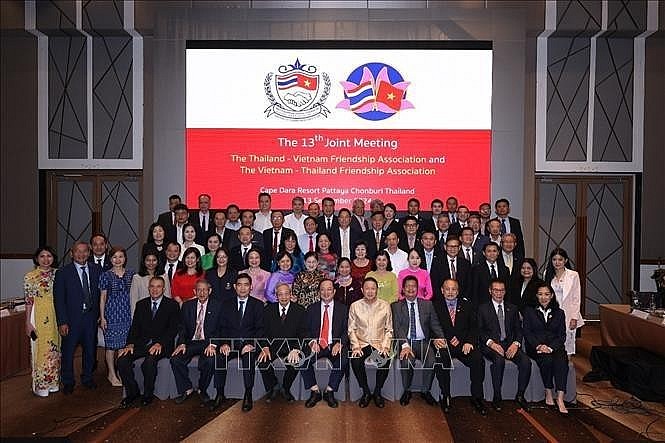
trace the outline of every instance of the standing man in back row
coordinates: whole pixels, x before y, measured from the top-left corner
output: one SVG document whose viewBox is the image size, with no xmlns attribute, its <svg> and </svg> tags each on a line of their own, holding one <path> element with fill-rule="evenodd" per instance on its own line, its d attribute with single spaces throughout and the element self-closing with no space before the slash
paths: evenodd
<svg viewBox="0 0 665 443">
<path fill-rule="evenodd" d="M 263 232 L 267 229 L 272 228 L 271 215 L 271 198 L 270 194 L 264 192 L 260 192 L 258 196 L 259 211 L 255 213 L 255 218 L 253 228 L 254 229 L 259 232 Z"/>
</svg>

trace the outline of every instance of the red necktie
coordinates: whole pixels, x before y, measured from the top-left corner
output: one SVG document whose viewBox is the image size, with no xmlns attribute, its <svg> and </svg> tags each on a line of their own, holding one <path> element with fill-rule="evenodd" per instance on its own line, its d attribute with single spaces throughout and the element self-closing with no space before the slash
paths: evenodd
<svg viewBox="0 0 665 443">
<path fill-rule="evenodd" d="M 450 308 L 449 310 L 449 314 L 451 319 L 451 323 L 453 327 L 455 325 L 455 321 L 456 311 L 454 308 Z"/>
<path fill-rule="evenodd" d="M 313 235 L 310 234 L 309 237 L 309 252 L 313 252 L 314 250 Z"/>
<path fill-rule="evenodd" d="M 319 344 L 321 348 L 328 348 L 328 343 L 327 338 L 328 340 L 329 320 L 328 309 L 329 305 L 325 304 L 324 307 L 325 307 L 321 331 L 320 333 Z"/>
</svg>

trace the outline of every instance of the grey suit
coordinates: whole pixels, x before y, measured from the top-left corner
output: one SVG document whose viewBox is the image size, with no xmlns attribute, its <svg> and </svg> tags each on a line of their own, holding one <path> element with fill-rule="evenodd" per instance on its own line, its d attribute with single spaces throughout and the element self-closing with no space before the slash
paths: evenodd
<svg viewBox="0 0 665 443">
<path fill-rule="evenodd" d="M 391 307 L 393 318 L 393 333 L 398 345 L 398 356 L 405 344 L 411 346 L 415 358 L 400 360 L 400 371 L 402 376 L 404 391 L 410 390 L 413 374 L 413 369 L 416 359 L 422 361 L 425 386 L 430 388 L 433 380 L 436 350 L 430 340 L 437 338 L 444 338 L 444 334 L 438 318 L 431 302 L 418 298 L 416 300 L 417 312 L 415 313 L 416 321 L 420 323 L 424 339 L 418 340 L 409 339 L 410 325 L 410 315 L 408 303 L 406 299 L 392 303 Z"/>
</svg>

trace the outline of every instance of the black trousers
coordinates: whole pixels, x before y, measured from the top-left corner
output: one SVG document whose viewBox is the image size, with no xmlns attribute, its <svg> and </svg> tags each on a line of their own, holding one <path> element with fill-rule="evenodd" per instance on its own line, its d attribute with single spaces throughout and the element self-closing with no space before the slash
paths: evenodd
<svg viewBox="0 0 665 443">
<path fill-rule="evenodd" d="M 278 383 L 272 363 L 279 358 L 285 359 L 288 354 L 281 355 L 271 352 L 271 358 L 273 359 L 258 364 L 266 391 L 272 390 Z M 297 375 L 297 369 L 292 365 L 288 364 L 284 364 L 285 370 L 282 386 L 288 393 Z"/>
<path fill-rule="evenodd" d="M 471 390 L 471 394 L 474 399 L 483 399 L 484 395 L 483 390 L 483 386 L 485 374 L 485 363 L 481 353 L 475 347 L 470 353 L 465 355 L 462 351 L 462 343 L 455 347 L 449 346 L 450 358 L 456 358 L 466 366 L 470 368 Z M 450 369 L 443 369 L 452 367 L 452 363 L 449 359 L 447 352 L 440 352 L 440 357 L 437 358 L 443 365 L 435 365 L 435 374 L 439 383 L 443 396 L 450 396 Z"/>
<path fill-rule="evenodd" d="M 208 345 L 208 341 L 197 340 L 186 346 L 186 350 L 184 354 L 179 354 L 170 358 L 170 362 L 175 379 L 178 393 L 182 394 L 192 388 L 192 383 L 190 379 L 188 365 L 196 355 L 198 358 L 198 369 L 200 373 L 198 388 L 200 392 L 205 393 L 213 376 L 215 360 L 214 356 L 209 357 L 204 355 L 204 350 Z"/>
<path fill-rule="evenodd" d="M 568 374 L 569 368 L 567 355 L 565 349 L 561 349 L 555 351 L 550 354 L 535 354 L 531 356 L 535 361 L 539 368 L 542 380 L 545 388 L 550 389 L 556 388 L 556 390 L 566 392 Z"/>
<path fill-rule="evenodd" d="M 360 386 L 365 394 L 370 392 L 367 380 L 367 376 L 365 366 L 365 360 L 371 355 L 374 348 L 369 345 L 363 348 L 362 347 L 363 356 L 356 358 L 350 358 L 351 362 L 351 366 Z M 385 363 L 381 364 L 377 367 L 375 392 L 381 390 L 388 376 L 391 360 L 392 359 L 387 358 Z"/>
<path fill-rule="evenodd" d="M 485 344 L 481 345 L 482 352 L 487 359 L 491 362 L 490 367 L 494 395 L 494 399 L 501 400 L 501 389 L 505 367 L 506 357 L 502 357 Z M 531 361 L 525 353 L 520 348 L 511 360 L 518 366 L 518 380 L 517 395 L 523 395 L 528 385 L 531 373 Z M 510 345 L 510 343 L 499 343 L 505 351 Z"/>
<path fill-rule="evenodd" d="M 144 358 L 141 367 L 144 379 L 144 387 L 143 396 L 147 398 L 152 397 L 154 393 L 154 389 L 157 372 L 157 366 L 160 359 L 168 357 L 172 353 L 172 349 L 162 349 L 162 352 L 156 356 L 148 354 L 148 347 L 145 346 L 135 347 L 132 354 L 126 354 L 119 358 L 117 362 L 118 371 L 124 385 L 127 397 L 139 396 L 140 391 L 134 376 L 134 363 L 137 359 Z"/>
<path fill-rule="evenodd" d="M 223 394 L 226 381 L 228 366 L 233 364 L 237 364 L 242 373 L 245 390 L 251 390 L 254 385 L 255 370 L 257 351 L 250 351 L 240 356 L 240 349 L 232 349 L 227 357 L 220 353 L 216 353 L 216 363 L 214 376 L 217 395 Z"/>
</svg>

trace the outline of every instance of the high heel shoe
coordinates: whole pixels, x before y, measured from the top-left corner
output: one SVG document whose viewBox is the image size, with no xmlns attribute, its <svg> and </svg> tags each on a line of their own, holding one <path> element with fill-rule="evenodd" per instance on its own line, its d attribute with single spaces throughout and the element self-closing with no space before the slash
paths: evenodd
<svg viewBox="0 0 665 443">
<path fill-rule="evenodd" d="M 558 412 L 562 415 L 566 416 L 570 413 L 569 412 L 565 406 L 564 402 L 560 403 L 557 402 L 557 404 Z"/>
<path fill-rule="evenodd" d="M 113 387 L 122 387 L 123 385 L 122 381 L 116 377 L 115 378 L 110 376 L 107 377 L 107 378 L 110 383 Z"/>
</svg>

